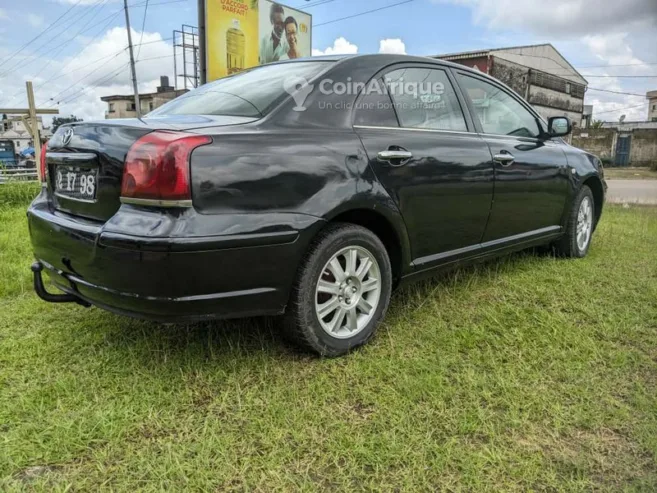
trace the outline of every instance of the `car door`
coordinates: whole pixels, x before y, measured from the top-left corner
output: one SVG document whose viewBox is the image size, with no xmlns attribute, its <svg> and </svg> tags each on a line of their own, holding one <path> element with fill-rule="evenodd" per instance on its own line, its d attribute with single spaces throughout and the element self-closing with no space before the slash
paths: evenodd
<svg viewBox="0 0 657 493">
<path fill-rule="evenodd" d="M 569 169 L 562 139 L 551 140 L 546 135 L 539 118 L 510 91 L 502 86 L 469 73 L 457 71 L 457 79 L 463 94 L 466 96 L 475 124 L 489 147 L 493 158 L 495 173 L 495 189 L 492 210 L 483 240 L 484 244 L 488 242 L 495 244 L 520 241 L 536 236 L 550 235 L 560 230 L 568 193 L 569 179 Z"/>
<path fill-rule="evenodd" d="M 356 104 L 354 126 L 366 149 L 371 167 L 399 208 L 407 226 L 415 266 L 421 270 L 477 251 L 485 229 L 492 201 L 494 172 L 488 146 L 475 132 L 468 114 L 455 90 L 448 70 L 433 64 L 392 66 L 383 76 L 385 90 L 380 94 L 365 91 Z"/>
</svg>

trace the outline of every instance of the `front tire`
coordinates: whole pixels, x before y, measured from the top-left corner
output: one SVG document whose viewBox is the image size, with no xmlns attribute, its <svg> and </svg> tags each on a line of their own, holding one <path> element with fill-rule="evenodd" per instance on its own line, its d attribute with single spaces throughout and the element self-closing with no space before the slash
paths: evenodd
<svg viewBox="0 0 657 493">
<path fill-rule="evenodd" d="M 573 207 L 570 213 L 566 232 L 559 242 L 556 244 L 555 249 L 557 253 L 565 257 L 582 258 L 586 256 L 589 250 L 593 233 L 595 226 L 595 204 L 593 195 L 591 190 L 588 186 L 584 185 L 580 190 L 573 204 Z"/>
<path fill-rule="evenodd" d="M 284 321 L 284 327 L 288 338 L 301 347 L 323 356 L 334 357 L 343 355 L 367 342 L 372 336 L 385 315 L 389 303 L 392 287 L 392 274 L 390 262 L 385 246 L 374 233 L 358 225 L 335 222 L 320 233 L 311 246 L 299 270 Z"/>
</svg>

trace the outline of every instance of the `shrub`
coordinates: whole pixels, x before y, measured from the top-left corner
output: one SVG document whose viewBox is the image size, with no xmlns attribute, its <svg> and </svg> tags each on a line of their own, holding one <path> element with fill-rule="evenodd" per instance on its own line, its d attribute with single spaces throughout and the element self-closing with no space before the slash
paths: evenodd
<svg viewBox="0 0 657 493">
<path fill-rule="evenodd" d="M 34 198 L 39 193 L 40 187 L 40 182 L 9 182 L 0 184 L 0 208 L 8 207 L 21 206 L 27 207 Z"/>
</svg>

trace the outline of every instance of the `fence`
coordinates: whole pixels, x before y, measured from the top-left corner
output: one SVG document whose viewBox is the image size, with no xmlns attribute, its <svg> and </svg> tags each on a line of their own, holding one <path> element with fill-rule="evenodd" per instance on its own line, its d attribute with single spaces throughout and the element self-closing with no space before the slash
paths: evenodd
<svg viewBox="0 0 657 493">
<path fill-rule="evenodd" d="M 13 181 L 34 181 L 38 180 L 38 172 L 36 168 L 4 168 L 0 167 L 0 183 L 8 182 Z"/>
</svg>

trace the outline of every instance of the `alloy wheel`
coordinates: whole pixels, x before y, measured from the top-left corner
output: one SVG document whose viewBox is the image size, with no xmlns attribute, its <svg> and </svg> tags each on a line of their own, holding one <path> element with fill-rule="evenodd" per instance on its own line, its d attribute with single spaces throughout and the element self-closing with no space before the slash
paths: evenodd
<svg viewBox="0 0 657 493">
<path fill-rule="evenodd" d="M 363 247 L 357 246 L 349 246 L 338 251 L 325 265 L 317 282 L 315 296 L 315 311 L 318 319 L 324 331 L 332 337 L 340 339 L 351 338 L 363 330 L 372 319 L 377 309 L 381 294 L 382 284 L 379 264 L 373 254 Z"/>
<path fill-rule="evenodd" d="M 577 218 L 577 228 L 576 237 L 577 245 L 580 251 L 584 252 L 588 246 L 591 236 L 593 225 L 593 210 L 591 201 L 589 197 L 584 197 L 580 205 Z"/>
</svg>

